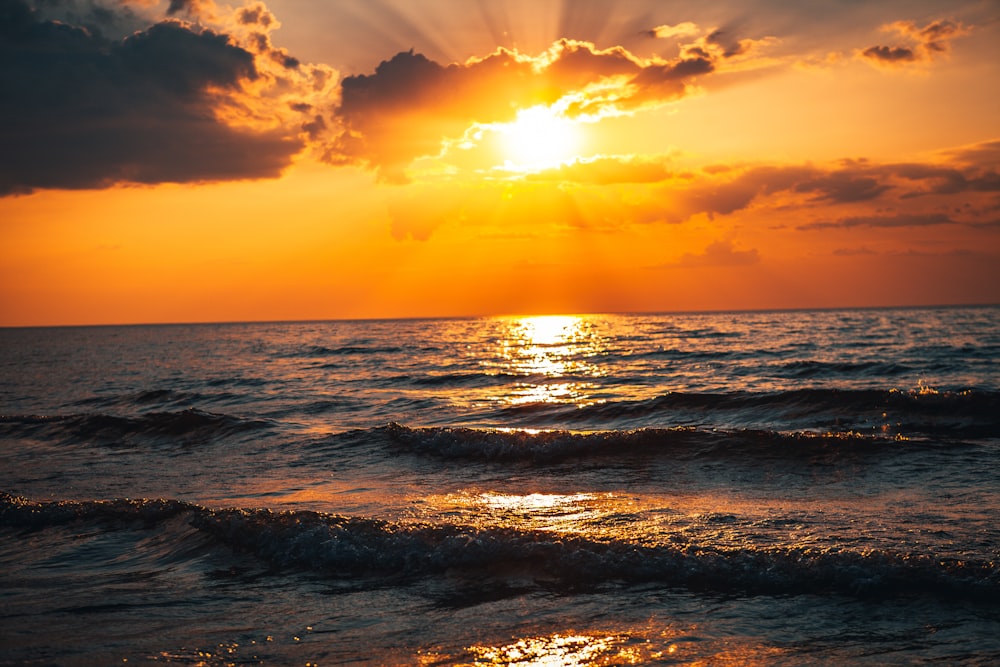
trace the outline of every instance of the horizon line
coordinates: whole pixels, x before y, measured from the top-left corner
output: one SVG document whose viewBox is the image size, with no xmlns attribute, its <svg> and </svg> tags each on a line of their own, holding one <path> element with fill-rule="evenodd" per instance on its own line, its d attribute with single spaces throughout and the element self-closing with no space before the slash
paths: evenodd
<svg viewBox="0 0 1000 667">
<path fill-rule="evenodd" d="M 475 314 L 463 315 L 443 315 L 384 317 L 362 317 L 238 320 L 168 321 L 59 324 L 46 324 L 0 325 L 0 329 L 94 328 L 105 327 L 205 326 L 260 324 L 286 324 L 415 321 L 437 321 L 572 316 L 580 317 L 591 316 L 658 316 L 719 315 L 730 314 L 737 315 L 757 313 L 795 313 L 849 311 L 902 310 L 926 310 L 987 308 L 1000 306 L 1000 302 L 982 303 L 859 306 L 792 307 L 691 310 L 568 312 Z"/>
</svg>

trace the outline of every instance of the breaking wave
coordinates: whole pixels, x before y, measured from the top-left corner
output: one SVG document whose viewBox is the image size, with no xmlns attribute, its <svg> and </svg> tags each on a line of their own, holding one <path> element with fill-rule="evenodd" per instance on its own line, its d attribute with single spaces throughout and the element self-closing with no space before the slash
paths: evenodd
<svg viewBox="0 0 1000 667">
<path fill-rule="evenodd" d="M 672 588 L 745 595 L 836 594 L 855 596 L 946 596 L 995 603 L 1000 599 L 1000 570 L 994 562 L 940 558 L 926 553 L 789 546 L 748 546 L 727 548 L 685 544 L 650 546 L 615 540 L 606 541 L 543 531 L 432 524 L 406 524 L 304 511 L 275 511 L 264 509 L 212 509 L 175 500 L 155 499 L 41 503 L 0 492 L 0 528 L 37 531 L 83 522 L 97 525 L 104 530 L 152 529 L 180 516 L 204 539 L 238 554 L 249 554 L 278 571 L 302 571 L 333 578 L 402 578 L 444 575 L 479 578 L 512 577 L 543 587 L 585 587 L 605 584 L 656 582 Z"/>
</svg>

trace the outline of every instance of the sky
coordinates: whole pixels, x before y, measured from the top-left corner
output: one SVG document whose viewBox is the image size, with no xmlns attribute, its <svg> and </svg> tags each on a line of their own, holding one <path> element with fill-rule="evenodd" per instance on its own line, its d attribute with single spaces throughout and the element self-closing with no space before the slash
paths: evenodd
<svg viewBox="0 0 1000 667">
<path fill-rule="evenodd" d="M 1000 303 L 1000 2 L 993 0 L 672 1 L 652 0 L 236 0 L 0 0 L 0 326 L 822 308 Z"/>
</svg>

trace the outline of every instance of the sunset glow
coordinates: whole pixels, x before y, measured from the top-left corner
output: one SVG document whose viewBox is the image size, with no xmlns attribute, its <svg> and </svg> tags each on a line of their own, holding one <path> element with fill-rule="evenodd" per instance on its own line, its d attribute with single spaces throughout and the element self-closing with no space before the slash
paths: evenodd
<svg viewBox="0 0 1000 667">
<path fill-rule="evenodd" d="M 1 325 L 453 316 L 529 313 L 684 311 L 1000 302 L 1000 126 L 996 116 L 1000 55 L 997 9 L 984 3 L 878 2 L 863 7 L 788 7 L 762 0 L 750 14 L 739 4 L 586 3 L 497 0 L 477 9 L 450 2 L 387 0 L 308 6 L 283 0 L 96 2 L 94 12 L 76 11 L 74 3 L 5 0 L 2 84 L 16 104 L 4 106 L 0 144 L 0 321 Z"/>
</svg>

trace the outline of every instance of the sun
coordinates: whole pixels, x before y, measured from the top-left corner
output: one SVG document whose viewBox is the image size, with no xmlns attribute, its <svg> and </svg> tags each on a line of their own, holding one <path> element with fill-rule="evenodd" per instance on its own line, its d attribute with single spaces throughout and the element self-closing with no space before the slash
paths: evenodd
<svg viewBox="0 0 1000 667">
<path fill-rule="evenodd" d="M 539 105 L 530 108 L 519 110 L 515 121 L 495 126 L 500 136 L 501 149 L 505 168 L 518 171 L 537 171 L 556 167 L 569 162 L 578 156 L 581 140 L 578 123 L 562 114 L 559 110 L 545 105 Z"/>
</svg>

